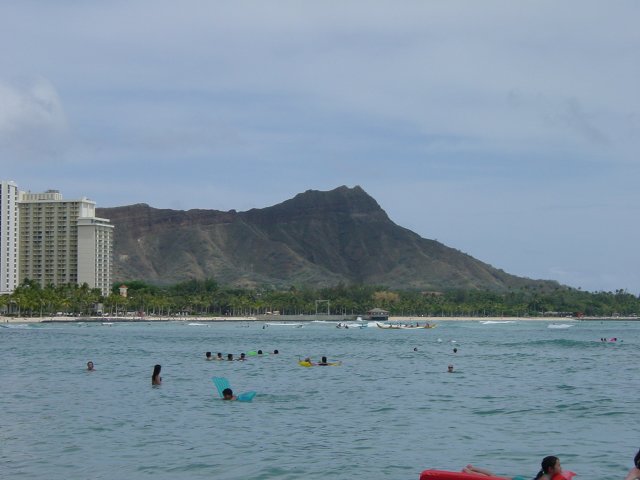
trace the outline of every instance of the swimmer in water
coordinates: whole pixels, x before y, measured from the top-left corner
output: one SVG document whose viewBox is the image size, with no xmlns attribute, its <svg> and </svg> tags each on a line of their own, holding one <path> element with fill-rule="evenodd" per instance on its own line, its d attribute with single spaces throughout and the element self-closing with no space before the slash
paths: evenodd
<svg viewBox="0 0 640 480">
<path fill-rule="evenodd" d="M 304 360 L 304 362 L 309 363 L 311 365 L 316 365 L 311 361 L 310 357 L 306 357 Z"/>
<path fill-rule="evenodd" d="M 215 360 L 220 361 L 224 360 L 223 359 L 222 354 L 221 352 L 218 352 L 216 357 Z"/>
<path fill-rule="evenodd" d="M 258 350 L 257 353 L 259 355 L 263 355 L 263 351 L 262 350 Z"/>
<path fill-rule="evenodd" d="M 562 470 L 559 458 L 554 456 L 547 456 L 542 460 L 541 465 L 541 469 L 533 480 L 552 480 L 555 475 L 562 473 Z"/>
<path fill-rule="evenodd" d="M 94 371 L 94 365 L 92 361 L 88 361 L 90 362 L 87 362 L 87 371 Z"/>
<path fill-rule="evenodd" d="M 273 354 L 277 355 L 278 353 L 279 355 L 279 351 L 277 349 L 273 351 Z"/>
<path fill-rule="evenodd" d="M 453 373 L 454 371 L 454 367 L 451 363 L 447 368 L 448 368 L 447 372 L 449 373 Z"/>
<path fill-rule="evenodd" d="M 161 369 L 161 365 L 157 364 L 156 364 L 153 371 L 152 378 L 152 385 L 161 385 L 162 379 L 160 376 Z"/>
<path fill-rule="evenodd" d="M 237 398 L 233 393 L 233 391 L 229 388 L 227 388 L 222 391 L 223 396 L 223 400 L 237 400 Z"/>
<path fill-rule="evenodd" d="M 212 356 L 211 352 L 206 352 L 205 357 L 206 355 L 206 360 L 210 361 L 211 359 L 212 361 Z"/>
<path fill-rule="evenodd" d="M 416 348 L 415 346 L 413 349 L 414 352 L 417 352 L 418 350 L 417 346 Z"/>
<path fill-rule="evenodd" d="M 227 356 L 227 361 L 233 361 L 233 354 L 231 353 L 230 352 Z"/>
<path fill-rule="evenodd" d="M 327 357 L 325 356 L 323 356 L 321 360 L 317 365 L 322 366 L 327 366 L 329 365 L 327 361 Z"/>
<path fill-rule="evenodd" d="M 458 349 L 457 348 L 453 348 L 453 353 L 457 353 Z"/>
<path fill-rule="evenodd" d="M 628 473 L 624 480 L 635 480 L 640 479 L 640 449 L 634 458 L 634 466 Z"/>
<path fill-rule="evenodd" d="M 240 356 L 241 357 L 236 360 L 240 361 L 246 361 L 246 357 L 245 353 L 241 353 Z"/>
<path fill-rule="evenodd" d="M 541 463 L 542 468 L 535 478 L 534 480 L 552 480 L 557 475 L 562 474 L 562 470 L 559 459 L 554 456 L 548 456 L 543 459 Z M 492 472 L 486 469 L 480 468 L 469 464 L 461 470 L 462 472 L 480 476 L 495 476 Z M 575 474 L 572 472 L 565 472 L 565 476 L 561 478 L 572 478 Z M 627 478 L 624 480 L 633 480 L 633 476 L 632 478 Z"/>
</svg>

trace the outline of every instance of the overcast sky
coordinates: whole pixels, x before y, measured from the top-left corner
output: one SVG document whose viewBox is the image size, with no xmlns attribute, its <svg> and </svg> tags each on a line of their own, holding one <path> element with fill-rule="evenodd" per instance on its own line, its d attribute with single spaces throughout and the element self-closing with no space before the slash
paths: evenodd
<svg viewBox="0 0 640 480">
<path fill-rule="evenodd" d="M 377 200 L 395 222 L 427 238 L 435 239 L 513 274 L 548 279 L 588 290 L 626 289 L 640 294 L 640 2 L 636 1 L 350 1 L 103 1 L 0 2 L 0 179 L 13 179 L 24 190 L 60 189 L 66 198 L 88 196 L 104 207 L 144 202 L 158 208 L 240 210 L 270 206 L 308 189 L 329 190 L 341 185 L 360 185 Z"/>
</svg>

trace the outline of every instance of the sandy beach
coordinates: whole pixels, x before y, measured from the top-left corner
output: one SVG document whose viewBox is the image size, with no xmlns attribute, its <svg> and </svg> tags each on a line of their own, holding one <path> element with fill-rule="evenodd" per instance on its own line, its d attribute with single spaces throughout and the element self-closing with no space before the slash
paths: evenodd
<svg viewBox="0 0 640 480">
<path fill-rule="evenodd" d="M 172 321 L 195 322 L 300 322 L 320 321 L 337 322 L 356 320 L 334 316 L 328 317 L 324 315 L 313 315 L 297 316 L 282 315 L 278 316 L 197 316 L 187 317 L 183 316 L 169 317 L 164 316 L 108 317 L 80 317 L 58 316 L 12 317 L 0 316 L 0 324 L 5 323 L 19 324 L 51 322 L 67 323 L 72 322 L 98 322 L 103 323 L 126 322 L 167 322 Z M 440 321 L 483 322 L 541 321 L 558 323 L 567 322 L 596 321 L 639 321 L 640 317 L 584 317 L 580 318 L 568 317 L 468 317 L 464 316 L 452 317 L 392 316 L 387 322 L 408 323 L 436 323 Z"/>
</svg>

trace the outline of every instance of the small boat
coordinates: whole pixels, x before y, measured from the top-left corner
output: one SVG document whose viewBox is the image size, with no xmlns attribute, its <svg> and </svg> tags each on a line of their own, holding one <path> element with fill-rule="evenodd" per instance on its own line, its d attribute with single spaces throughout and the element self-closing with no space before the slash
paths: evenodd
<svg viewBox="0 0 640 480">
<path fill-rule="evenodd" d="M 381 324 L 378 322 L 376 322 L 377 327 L 383 329 L 400 329 L 400 326 L 398 325 L 386 324 Z"/>
<path fill-rule="evenodd" d="M 424 325 L 403 325 L 385 324 L 381 324 L 376 321 L 377 328 L 386 329 L 411 330 L 431 329 L 436 327 L 436 324 L 430 324 L 428 323 Z"/>
<path fill-rule="evenodd" d="M 438 325 L 434 324 L 430 324 L 428 323 L 424 325 L 414 325 L 416 326 L 410 325 L 400 325 L 401 330 L 402 329 L 431 329 L 436 327 Z"/>
<path fill-rule="evenodd" d="M 362 323 L 351 322 L 349 323 L 343 323 L 341 322 L 336 325 L 337 328 L 352 329 L 357 329 L 366 328 L 368 324 Z"/>
</svg>

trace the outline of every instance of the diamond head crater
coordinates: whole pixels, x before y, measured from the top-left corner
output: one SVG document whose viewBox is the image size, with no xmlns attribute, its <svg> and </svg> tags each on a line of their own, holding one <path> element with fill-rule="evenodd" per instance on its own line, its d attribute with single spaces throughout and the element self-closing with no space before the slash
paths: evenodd
<svg viewBox="0 0 640 480">
<path fill-rule="evenodd" d="M 274 206 L 242 212 L 195 209 L 186 211 L 154 208 L 146 204 L 97 209 L 98 216 L 110 219 L 115 226 L 114 251 L 114 280 L 121 281 L 136 279 L 155 284 L 169 284 L 187 280 L 214 279 L 217 283 L 245 288 L 304 286 L 318 288 L 344 284 L 380 285 L 393 289 L 405 289 L 429 291 L 484 290 L 499 292 L 527 286 L 552 288 L 559 286 L 555 281 L 529 279 L 512 275 L 437 241 L 425 238 L 394 223 L 376 201 L 359 186 L 352 188 L 342 186 L 330 191 L 309 190 Z"/>
</svg>

